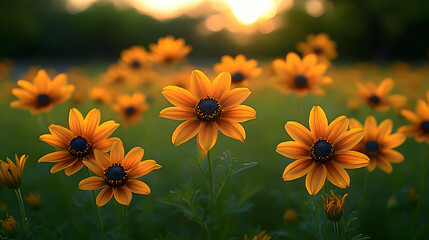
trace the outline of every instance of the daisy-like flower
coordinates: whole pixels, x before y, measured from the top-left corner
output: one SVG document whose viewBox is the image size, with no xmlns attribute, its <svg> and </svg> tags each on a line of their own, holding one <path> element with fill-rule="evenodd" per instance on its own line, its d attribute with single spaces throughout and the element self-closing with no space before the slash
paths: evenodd
<svg viewBox="0 0 429 240">
<path fill-rule="evenodd" d="M 145 152 L 141 147 L 136 147 L 131 150 L 124 156 L 124 149 L 121 141 L 116 141 L 113 145 L 109 156 L 108 154 L 98 150 L 94 151 L 96 161 L 85 161 L 86 166 L 98 176 L 89 177 L 83 180 L 79 183 L 79 188 L 82 190 L 93 190 L 103 188 L 98 195 L 96 199 L 96 204 L 101 207 L 107 203 L 111 198 L 113 194 L 117 202 L 123 205 L 129 205 L 132 198 L 132 193 L 146 195 L 150 194 L 150 187 L 145 183 L 136 179 L 141 177 L 155 170 L 162 167 L 153 160 L 149 160 L 141 161 Z"/>
<path fill-rule="evenodd" d="M 292 52 L 286 56 L 286 61 L 277 58 L 273 63 L 273 67 L 279 86 L 284 93 L 296 92 L 297 96 L 304 96 L 308 93 L 316 95 L 320 95 L 324 94 L 324 90 L 319 85 L 328 84 L 333 80 L 329 77 L 323 76 L 327 69 L 327 65 L 317 63 L 317 56 L 314 54 L 307 55 L 302 60 L 297 54 Z"/>
<path fill-rule="evenodd" d="M 51 79 L 44 69 L 38 71 L 38 72 L 32 83 L 25 80 L 20 80 L 16 83 L 22 88 L 16 88 L 12 89 L 12 93 L 19 99 L 12 102 L 10 107 L 22 109 L 28 109 L 33 114 L 37 114 L 43 112 L 48 112 L 55 106 L 69 99 L 74 89 L 74 85 L 67 85 L 67 78 L 66 74 L 58 74 L 51 82 Z"/>
<path fill-rule="evenodd" d="M 323 186 L 327 177 L 332 184 L 344 189 L 349 186 L 350 182 L 349 176 L 345 169 L 351 169 L 360 168 L 368 165 L 369 159 L 366 155 L 356 151 L 351 150 L 364 136 L 364 132 L 362 128 L 357 128 L 347 131 L 349 121 L 344 115 L 337 118 L 329 125 L 325 114 L 322 108 L 318 106 L 314 106 L 311 111 L 309 119 L 310 131 L 298 122 L 290 121 L 286 123 L 285 128 L 294 141 L 283 142 L 278 145 L 276 151 L 286 157 L 297 160 L 288 165 L 283 173 L 283 177 L 284 181 L 290 181 L 301 177 L 307 174 L 305 183 L 308 193 L 315 196 Z"/>
<path fill-rule="evenodd" d="M 297 44 L 297 48 L 303 55 L 316 54 L 318 57 L 318 61 L 329 64 L 330 60 L 337 58 L 338 55 L 336 49 L 336 43 L 330 39 L 328 35 L 324 33 L 319 33 L 321 34 L 315 35 L 311 34 L 307 36 L 307 42 L 300 42 Z"/>
<path fill-rule="evenodd" d="M 15 160 L 16 164 L 14 164 L 8 157 L 7 159 L 7 163 L 0 160 L 0 181 L 4 183 L 8 188 L 13 189 L 17 189 L 21 186 L 22 178 L 22 174 L 24 166 L 28 157 L 29 156 L 23 155 L 19 158 L 15 153 Z"/>
<path fill-rule="evenodd" d="M 415 141 L 420 143 L 421 142 L 426 141 L 427 144 L 429 144 L 429 90 L 426 97 L 426 103 L 423 99 L 418 100 L 416 108 L 416 113 L 412 112 L 408 110 L 402 110 L 401 113 L 405 118 L 414 125 L 402 126 L 397 130 L 407 136 L 415 136 Z"/>
<path fill-rule="evenodd" d="M 266 231 L 261 231 L 259 234 L 254 236 L 250 238 L 245 233 L 244 240 L 269 240 L 272 238 L 264 233 L 266 233 Z"/>
<path fill-rule="evenodd" d="M 61 126 L 52 124 L 48 127 L 51 134 L 45 134 L 39 137 L 41 140 L 61 150 L 46 155 L 40 158 L 38 162 L 49 162 L 56 163 L 51 169 L 51 174 L 63 170 L 68 177 L 80 170 L 84 165 L 83 161 L 89 162 L 94 161 L 94 150 L 99 150 L 102 152 L 108 152 L 114 142 L 120 140 L 117 138 L 108 138 L 116 129 L 120 125 L 111 120 L 99 125 L 101 116 L 99 109 L 92 109 L 84 119 L 82 115 L 77 109 L 74 108 L 69 111 L 69 126 L 70 130 Z"/>
<path fill-rule="evenodd" d="M 134 71 L 140 71 L 143 69 L 147 68 L 150 64 L 150 56 L 148 52 L 146 51 L 144 47 L 140 46 L 133 46 L 132 48 L 126 49 L 121 52 L 121 56 L 120 63 L 126 66 L 130 69 Z"/>
<path fill-rule="evenodd" d="M 388 119 L 384 120 L 378 127 L 376 120 L 373 116 L 367 116 L 364 127 L 360 122 L 355 119 L 350 119 L 350 129 L 357 128 L 364 129 L 365 135 L 363 139 L 352 149 L 363 153 L 368 156 L 370 160 L 367 168 L 371 173 L 377 165 L 383 172 L 391 173 L 392 169 L 391 163 L 397 163 L 402 162 L 404 158 L 402 154 L 392 149 L 399 146 L 406 140 L 404 135 L 400 133 L 392 133 L 392 129 L 393 125 L 392 120 Z"/>
<path fill-rule="evenodd" d="M 117 102 L 113 107 L 113 108 L 120 116 L 125 122 L 125 124 L 129 124 L 136 123 L 140 120 L 141 116 L 148 108 L 148 104 L 146 102 L 146 96 L 138 92 L 136 92 L 132 95 L 124 95 L 118 96 L 117 101 Z"/>
<path fill-rule="evenodd" d="M 343 195 L 343 197 L 335 195 L 331 189 L 331 191 L 332 197 L 329 197 L 326 193 L 324 197 L 322 194 L 322 198 L 324 206 L 324 210 L 326 215 L 328 219 L 334 222 L 338 222 L 341 218 L 343 214 L 345 199 L 348 195 L 348 194 Z"/>
<path fill-rule="evenodd" d="M 90 94 L 91 99 L 96 102 L 107 105 L 111 103 L 112 101 L 112 95 L 109 90 L 105 89 L 107 88 L 97 87 L 95 87 L 91 89 Z"/>
<path fill-rule="evenodd" d="M 221 62 L 214 65 L 214 70 L 218 73 L 228 71 L 231 75 L 231 81 L 233 86 L 248 86 L 248 80 L 256 77 L 262 73 L 262 69 L 257 67 L 258 62 L 254 59 L 247 60 L 243 54 L 238 54 L 235 59 L 230 56 L 226 55 L 221 58 Z"/>
<path fill-rule="evenodd" d="M 402 95 L 389 95 L 389 94 L 395 84 L 391 78 L 386 78 L 381 82 L 379 86 L 377 86 L 371 82 L 365 85 L 358 83 L 357 85 L 360 97 L 364 101 L 370 106 L 374 108 L 379 111 L 387 111 L 392 106 L 398 108 L 404 106 L 406 102 L 406 97 Z"/>
<path fill-rule="evenodd" d="M 240 105 L 251 93 L 247 88 L 236 88 L 230 90 L 231 82 L 231 75 L 227 72 L 220 73 L 212 82 L 200 71 L 196 70 L 191 73 L 191 84 L 190 92 L 182 88 L 174 86 L 168 86 L 164 88 L 162 94 L 176 107 L 170 107 L 163 109 L 160 113 L 160 117 L 176 120 L 187 120 L 176 128 L 172 136 L 172 141 L 175 146 L 179 145 L 187 141 L 198 134 L 197 143 L 201 150 L 206 151 L 210 150 L 216 143 L 218 130 L 227 136 L 242 141 L 246 138 L 245 131 L 240 123 L 256 118 L 256 113 L 254 109 L 248 106 Z"/>
<path fill-rule="evenodd" d="M 164 38 L 159 38 L 157 44 L 150 44 L 149 47 L 152 53 L 154 60 L 166 64 L 170 64 L 178 62 L 184 59 L 188 55 L 192 48 L 185 44 L 185 40 L 182 38 L 178 38 L 176 41 L 173 36 L 168 36 Z"/>
</svg>

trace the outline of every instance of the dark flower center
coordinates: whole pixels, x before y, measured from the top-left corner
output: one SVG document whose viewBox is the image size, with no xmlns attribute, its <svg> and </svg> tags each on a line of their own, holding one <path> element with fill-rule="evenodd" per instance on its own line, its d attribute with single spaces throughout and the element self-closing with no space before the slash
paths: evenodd
<svg viewBox="0 0 429 240">
<path fill-rule="evenodd" d="M 380 98 L 376 95 L 372 95 L 369 99 L 370 102 L 374 104 L 379 104 L 380 102 Z"/>
<path fill-rule="evenodd" d="M 240 72 L 235 72 L 231 77 L 232 82 L 234 83 L 238 83 L 244 80 L 244 75 Z"/>
<path fill-rule="evenodd" d="M 332 159 L 332 158 L 334 154 L 334 148 L 332 144 L 324 139 L 319 139 L 314 143 L 310 149 L 310 156 L 313 160 L 317 162 L 324 163 Z"/>
<path fill-rule="evenodd" d="M 319 47 L 315 47 L 313 50 L 313 52 L 317 55 L 318 55 L 322 53 L 322 49 Z"/>
<path fill-rule="evenodd" d="M 130 106 L 126 108 L 125 111 L 126 115 L 129 116 L 133 115 L 135 112 L 135 108 L 132 106 Z"/>
<path fill-rule="evenodd" d="M 377 152 L 379 148 L 379 147 L 378 143 L 375 141 L 369 141 L 365 144 L 366 150 L 367 152 L 371 154 L 377 153 Z"/>
<path fill-rule="evenodd" d="M 92 146 L 92 145 L 87 138 L 79 136 L 78 136 L 70 140 L 68 150 L 69 151 L 71 155 L 78 157 L 83 157 L 89 154 L 91 150 Z"/>
<path fill-rule="evenodd" d="M 306 77 L 302 75 L 299 75 L 295 77 L 295 83 L 297 87 L 302 88 L 306 86 L 307 84 L 307 79 Z"/>
<path fill-rule="evenodd" d="M 196 113 L 198 118 L 203 121 L 211 121 L 217 119 L 220 115 L 222 111 L 222 107 L 221 106 L 216 99 L 211 98 L 213 97 L 207 96 L 209 97 L 202 98 L 200 99 L 195 108 Z"/>
<path fill-rule="evenodd" d="M 49 105 L 50 101 L 50 97 L 46 94 L 39 94 L 37 97 L 37 101 L 39 106 L 42 107 Z"/>
<path fill-rule="evenodd" d="M 429 121 L 425 121 L 421 123 L 421 127 L 422 129 L 425 133 L 429 133 Z"/>
<path fill-rule="evenodd" d="M 127 182 L 128 178 L 128 177 L 121 163 L 114 163 L 114 164 L 110 166 L 106 169 L 104 171 L 104 179 L 107 185 L 111 186 L 112 187 L 118 187 L 122 186 Z"/>
<path fill-rule="evenodd" d="M 137 60 L 135 60 L 131 63 L 131 67 L 135 69 L 137 69 L 141 67 L 141 65 L 139 61 Z"/>
</svg>

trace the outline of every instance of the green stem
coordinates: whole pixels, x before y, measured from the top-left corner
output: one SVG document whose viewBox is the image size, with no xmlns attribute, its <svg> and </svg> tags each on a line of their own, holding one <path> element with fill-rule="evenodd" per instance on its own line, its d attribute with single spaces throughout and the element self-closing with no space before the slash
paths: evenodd
<svg viewBox="0 0 429 240">
<path fill-rule="evenodd" d="M 26 238 L 29 238 L 28 233 L 28 227 L 26 217 L 25 210 L 23 202 L 23 200 L 20 189 L 18 188 L 16 189 L 15 190 L 16 196 L 17 196 L 21 212 L 21 214 L 23 225 L 24 233 Z"/>
<path fill-rule="evenodd" d="M 425 158 L 423 160 L 423 165 L 421 171 L 421 179 L 420 188 L 421 194 L 417 204 L 416 210 L 412 221 L 413 232 L 414 238 L 412 239 L 417 239 L 418 220 L 420 215 L 422 204 L 422 199 L 423 199 L 426 187 L 427 177 L 427 172 L 429 157 L 429 148 L 426 148 L 425 154 Z"/>
<path fill-rule="evenodd" d="M 365 179 L 364 191 L 363 192 L 361 200 L 359 207 L 359 215 L 363 214 L 362 213 L 363 208 L 365 204 L 367 194 L 368 190 L 369 180 L 370 176 L 370 172 L 368 171 L 367 171 Z"/>
<path fill-rule="evenodd" d="M 327 238 L 327 215 L 325 212 L 324 217 L 324 240 L 328 239 Z M 325 179 L 324 190 L 324 194 L 326 197 L 327 189 L 327 182 Z M 323 205 L 322 208 L 324 208 Z"/>
<path fill-rule="evenodd" d="M 340 236 L 339 225 L 339 221 L 335 221 L 337 222 L 334 222 L 333 227 L 334 225 L 334 230 L 336 237 L 337 240 L 340 240 Z"/>
<path fill-rule="evenodd" d="M 124 230 L 126 225 L 126 221 L 128 216 L 127 206 L 125 205 L 123 205 L 124 209 L 124 216 L 121 229 L 120 230 L 119 234 L 118 239 L 120 239 L 122 234 Z"/>
<path fill-rule="evenodd" d="M 211 157 L 211 153 L 210 149 L 207 153 L 208 169 L 209 186 L 210 196 L 210 204 L 209 208 L 210 214 L 210 230 L 213 231 L 214 221 L 214 194 L 213 177 L 212 168 Z"/>
<path fill-rule="evenodd" d="M 96 195 L 94 190 L 92 190 L 92 193 L 96 210 L 98 223 L 101 233 L 102 237 L 103 240 L 107 239 L 105 237 L 104 228 L 102 223 L 100 214 L 99 209 L 96 203 Z M 87 172 L 90 178 L 92 176 L 90 172 L 89 168 L 86 167 Z"/>
</svg>

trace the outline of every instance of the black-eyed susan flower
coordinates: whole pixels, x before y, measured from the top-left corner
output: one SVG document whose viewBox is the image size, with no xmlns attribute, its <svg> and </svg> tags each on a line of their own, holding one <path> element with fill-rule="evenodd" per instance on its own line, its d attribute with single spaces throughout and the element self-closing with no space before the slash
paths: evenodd
<svg viewBox="0 0 429 240">
<path fill-rule="evenodd" d="M 357 83 L 358 89 L 358 93 L 362 100 L 375 109 L 379 111 L 386 111 L 393 107 L 398 108 L 404 106 L 406 103 L 406 97 L 402 95 L 389 95 L 389 94 L 395 84 L 391 78 L 385 78 L 380 84 L 379 86 L 375 85 L 374 83 L 370 82 L 365 85 L 361 83 Z"/>
<path fill-rule="evenodd" d="M 19 158 L 15 153 L 15 163 L 13 163 L 7 156 L 7 163 L 0 160 L 0 165 L 1 169 L 0 174 L 0 181 L 4 183 L 7 187 L 14 190 L 20 188 L 22 180 L 22 175 L 24 167 L 25 164 L 28 157 L 29 156 L 23 155 Z"/>
<path fill-rule="evenodd" d="M 408 110 L 402 110 L 401 113 L 405 118 L 414 125 L 402 126 L 397 130 L 407 136 L 414 136 L 416 142 L 421 142 L 426 141 L 427 144 L 429 144 L 429 90 L 426 97 L 426 103 L 423 99 L 418 100 L 416 107 L 416 113 L 412 112 Z"/>
<path fill-rule="evenodd" d="M 121 52 L 121 56 L 120 63 L 124 65 L 128 68 L 134 71 L 140 71 L 150 66 L 150 56 L 148 52 L 146 51 L 144 47 L 140 46 L 134 46 L 127 49 L 126 49 Z"/>
<path fill-rule="evenodd" d="M 182 88 L 174 86 L 168 86 L 164 88 L 162 94 L 176 107 L 170 107 L 163 109 L 160 113 L 160 117 L 176 120 L 187 120 L 176 128 L 172 136 L 172 141 L 175 146 L 179 145 L 187 141 L 198 134 L 197 141 L 199 147 L 205 151 L 209 150 L 216 144 L 218 129 L 226 136 L 242 141 L 246 138 L 245 131 L 240 123 L 256 118 L 256 113 L 254 109 L 248 106 L 240 105 L 251 93 L 247 88 L 236 88 L 230 90 L 231 82 L 231 75 L 227 72 L 220 73 L 212 82 L 200 71 L 196 70 L 191 73 L 191 84 L 190 92 Z"/>
<path fill-rule="evenodd" d="M 248 80 L 256 77 L 262 73 L 262 69 L 257 67 L 258 63 L 255 59 L 251 59 L 247 60 L 243 54 L 238 54 L 235 59 L 230 56 L 226 55 L 221 58 L 221 62 L 214 65 L 215 72 L 219 74 L 219 73 L 227 71 L 231 74 L 231 82 L 233 86 L 248 86 Z"/>
<path fill-rule="evenodd" d="M 19 228 L 17 223 L 13 217 L 14 216 L 6 214 L 6 219 L 4 220 L 0 220 L 3 232 L 5 233 L 8 238 L 12 238 L 13 239 L 17 236 L 19 232 Z"/>
<path fill-rule="evenodd" d="M 391 163 L 397 163 L 402 162 L 404 158 L 402 154 L 392 149 L 401 145 L 406 139 L 404 135 L 400 133 L 392 133 L 393 122 L 389 119 L 385 119 L 378 127 L 376 120 L 373 116 L 368 116 L 365 121 L 364 126 L 358 121 L 352 118 L 350 121 L 350 128 L 357 128 L 364 129 L 365 135 L 361 141 L 353 149 L 362 153 L 368 156 L 370 160 L 367 168 L 371 173 L 377 165 L 383 172 L 392 173 L 392 168 Z"/>
<path fill-rule="evenodd" d="M 281 142 L 277 147 L 277 152 L 289 158 L 297 160 L 288 165 L 283 173 L 283 180 L 288 181 L 293 180 L 301 177 L 307 174 L 305 183 L 308 193 L 315 196 L 323 186 L 325 182 L 326 178 L 333 184 L 341 188 L 345 188 L 349 186 L 350 182 L 349 176 L 345 169 L 353 169 L 363 167 L 368 165 L 369 159 L 366 155 L 356 151 L 351 150 L 364 136 L 364 129 L 357 128 L 347 131 L 349 120 L 344 116 L 340 116 L 333 121 L 329 125 L 325 114 L 322 108 L 318 106 L 314 106 L 311 111 L 309 119 L 310 131 L 298 122 L 290 121 L 286 123 L 285 128 L 294 141 Z"/>
<path fill-rule="evenodd" d="M 146 102 L 146 96 L 141 93 L 137 92 L 132 95 L 122 95 L 117 97 L 117 101 L 113 106 L 113 108 L 120 116 L 125 122 L 126 125 L 134 123 L 137 123 L 140 119 L 142 114 L 148 109 L 148 105 Z"/>
<path fill-rule="evenodd" d="M 117 88 L 120 87 L 131 85 L 132 82 L 136 82 L 139 80 L 138 79 L 137 75 L 133 74 L 129 68 L 125 67 L 122 65 L 112 64 L 114 65 L 109 66 L 108 71 L 101 75 L 102 83 L 104 86 Z"/>
<path fill-rule="evenodd" d="M 40 195 L 38 192 L 29 192 L 27 196 L 25 196 L 25 200 L 29 207 L 36 211 L 40 210 L 42 206 L 41 204 L 41 200 Z"/>
<path fill-rule="evenodd" d="M 20 80 L 16 83 L 22 88 L 16 88 L 12 89 L 12 93 L 19 99 L 12 102 L 10 107 L 29 110 L 33 114 L 37 114 L 43 112 L 48 112 L 55 106 L 69 99 L 74 89 L 74 85 L 67 85 L 67 76 L 64 74 L 58 74 L 51 82 L 51 79 L 44 69 L 38 71 L 38 72 L 32 83 L 25 80 Z"/>
<path fill-rule="evenodd" d="M 111 103 L 113 99 L 111 92 L 107 89 L 102 87 L 93 87 L 90 92 L 90 98 L 95 102 L 107 105 Z"/>
<path fill-rule="evenodd" d="M 257 235 L 256 235 L 249 239 L 252 240 L 269 240 L 272 238 L 264 233 L 266 233 L 266 231 L 262 231 Z M 246 235 L 245 233 L 244 240 L 249 240 L 248 235 L 247 237 L 247 233 Z"/>
<path fill-rule="evenodd" d="M 149 44 L 149 48 L 151 51 L 153 59 L 158 62 L 166 64 L 170 64 L 178 62 L 184 59 L 188 55 L 192 48 L 185 44 L 185 40 L 182 38 L 178 38 L 177 40 L 172 36 L 168 36 L 164 38 L 159 38 L 157 44 Z"/>
<path fill-rule="evenodd" d="M 57 163 L 50 169 L 51 173 L 55 173 L 59 171 L 63 170 L 68 177 L 80 170 L 84 165 L 83 161 L 89 162 L 94 161 L 94 150 L 99 150 L 102 152 L 108 152 L 114 142 L 120 140 L 117 138 L 108 138 L 116 129 L 120 125 L 111 120 L 100 124 L 101 115 L 99 109 L 93 109 L 83 118 L 82 114 L 76 109 L 74 108 L 69 111 L 69 126 L 70 130 L 61 126 L 52 124 L 48 127 L 51 134 L 45 134 L 39 137 L 41 140 L 61 150 L 46 155 L 40 158 L 38 162 L 48 162 Z"/>
<path fill-rule="evenodd" d="M 320 86 L 324 84 L 329 84 L 333 80 L 329 77 L 323 76 L 326 71 L 327 67 L 325 64 L 317 63 L 317 56 L 314 54 L 309 54 L 302 59 L 295 53 L 292 52 L 286 55 L 286 61 L 277 58 L 273 63 L 273 68 L 276 76 L 276 80 L 282 92 L 286 93 L 295 92 L 299 96 L 303 96 L 309 93 L 316 95 L 320 95 L 324 94 L 324 90 Z"/>
<path fill-rule="evenodd" d="M 307 36 L 307 42 L 300 42 L 297 44 L 297 48 L 303 55 L 316 54 L 319 61 L 325 63 L 329 63 L 333 59 L 337 58 L 338 55 L 336 49 L 336 43 L 330 39 L 328 35 L 324 33 L 319 33 L 321 34 L 315 35 L 311 34 Z"/>
<path fill-rule="evenodd" d="M 346 196 L 348 196 L 348 194 L 343 195 L 343 197 L 335 195 L 331 189 L 332 198 L 327 195 L 329 194 L 325 194 L 325 196 L 322 195 L 323 202 L 324 206 L 324 210 L 327 217 L 330 221 L 337 222 L 341 219 L 343 213 L 345 201 Z"/>
<path fill-rule="evenodd" d="M 109 156 L 108 154 L 98 150 L 95 150 L 95 157 L 96 161 L 85 161 L 86 166 L 93 172 L 98 175 L 84 179 L 79 184 L 79 188 L 82 190 L 93 190 L 103 188 L 98 195 L 96 199 L 96 204 L 99 206 L 103 206 L 114 196 L 117 202 L 123 205 L 129 205 L 132 198 L 132 193 L 146 195 L 150 194 L 150 187 L 145 183 L 136 179 L 141 177 L 155 170 L 162 167 L 153 160 L 149 160 L 141 161 L 145 152 L 141 147 L 136 147 L 131 150 L 124 156 L 124 149 L 121 141 L 117 141 L 113 145 Z"/>
</svg>

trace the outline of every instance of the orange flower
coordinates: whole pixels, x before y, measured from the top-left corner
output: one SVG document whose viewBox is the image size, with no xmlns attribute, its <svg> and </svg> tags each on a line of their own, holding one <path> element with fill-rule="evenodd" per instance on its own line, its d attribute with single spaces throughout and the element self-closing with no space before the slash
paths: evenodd
<svg viewBox="0 0 429 240">
<path fill-rule="evenodd" d="M 230 90 L 231 82 L 231 75 L 227 72 L 220 73 L 212 82 L 200 71 L 196 70 L 191 73 L 191 85 L 190 92 L 182 88 L 174 86 L 168 86 L 164 88 L 162 93 L 170 103 L 176 106 L 163 109 L 160 113 L 160 117 L 176 120 L 187 120 L 176 128 L 173 134 L 172 139 L 173 144 L 177 146 L 187 141 L 193 137 L 198 133 L 197 142 L 200 148 L 204 151 L 210 150 L 216 143 L 218 130 L 227 136 L 241 141 L 245 141 L 245 131 L 240 123 L 256 118 L 256 113 L 254 109 L 248 106 L 240 105 L 251 93 L 247 88 L 237 88 Z"/>
<path fill-rule="evenodd" d="M 325 77 L 322 75 L 326 72 L 327 66 L 324 64 L 317 64 L 317 55 L 311 54 L 306 56 L 302 59 L 295 53 L 289 53 L 286 57 L 286 61 L 277 58 L 273 63 L 273 66 L 278 83 L 281 89 L 285 93 L 295 92 L 299 96 L 304 96 L 308 93 L 319 95 L 324 95 L 324 90 L 319 87 L 323 84 L 328 84 L 332 82 L 331 77 Z"/>
<path fill-rule="evenodd" d="M 315 35 L 311 34 L 307 36 L 307 42 L 300 42 L 297 44 L 297 48 L 303 55 L 316 54 L 319 61 L 324 63 L 329 64 L 330 60 L 337 58 L 338 55 L 336 49 L 336 43 L 330 39 L 328 35 L 324 33 L 319 33 L 321 34 Z"/>
<path fill-rule="evenodd" d="M 360 83 L 357 84 L 359 92 L 360 97 L 370 106 L 374 108 L 379 111 L 385 111 L 389 110 L 390 106 L 396 107 L 396 108 L 404 106 L 406 102 L 406 97 L 401 95 L 389 95 L 389 94 L 395 84 L 391 78 L 387 78 L 382 81 L 378 87 L 373 83 L 369 83 L 365 86 Z"/>
<path fill-rule="evenodd" d="M 176 41 L 173 36 L 168 36 L 164 38 L 159 38 L 157 44 L 150 44 L 149 47 L 152 53 L 153 57 L 155 61 L 167 64 L 171 64 L 180 61 L 185 58 L 187 54 L 191 51 L 191 47 L 185 44 L 185 40 L 182 38 L 178 38 Z"/>
<path fill-rule="evenodd" d="M 51 162 L 56 163 L 51 169 L 51 174 L 63 170 L 68 177 L 80 170 L 84 165 L 83 161 L 89 162 L 94 161 L 94 150 L 98 150 L 102 152 L 106 152 L 110 150 L 112 143 L 119 140 L 118 138 L 108 138 L 116 129 L 120 125 L 111 120 L 99 125 L 101 116 L 99 109 L 92 109 L 84 119 L 82 115 L 77 109 L 74 108 L 70 110 L 69 117 L 69 124 L 70 130 L 58 125 L 53 124 L 48 127 L 51 134 L 45 134 L 39 137 L 41 140 L 61 150 L 46 155 L 40 158 L 38 162 Z"/>
<path fill-rule="evenodd" d="M 121 56 L 120 63 L 124 65 L 129 69 L 133 70 L 134 71 L 140 71 L 146 68 L 150 65 L 149 58 L 150 60 L 149 53 L 141 46 L 133 46 L 132 48 L 126 49 L 121 52 Z"/>
<path fill-rule="evenodd" d="M 402 126 L 397 130 L 407 136 L 415 136 L 416 142 L 421 142 L 426 141 L 427 144 L 429 144 L 429 92 L 428 90 L 426 98 L 427 101 L 422 100 L 418 100 L 416 108 L 416 114 L 408 110 L 402 110 L 401 114 L 409 121 L 414 125 Z"/>
<path fill-rule="evenodd" d="M 322 194 L 322 198 L 324 206 L 325 213 L 328 219 L 334 222 L 338 222 L 341 218 L 343 214 L 345 199 L 348 195 L 348 194 L 343 195 L 343 197 L 335 195 L 331 189 L 332 198 L 327 195 L 326 193 L 324 197 Z"/>
<path fill-rule="evenodd" d="M 258 63 L 255 59 L 250 59 L 249 62 L 243 54 L 238 54 L 234 60 L 231 56 L 226 55 L 221 58 L 221 63 L 217 63 L 214 65 L 214 69 L 218 74 L 222 72 L 227 71 L 231 74 L 232 86 L 248 86 L 248 80 L 257 77 L 262 71 L 262 69 L 257 67 Z"/>
<path fill-rule="evenodd" d="M 24 167 L 25 164 L 28 157 L 29 156 L 23 155 L 19 158 L 15 153 L 15 165 L 7 156 L 7 163 L 0 160 L 0 183 L 4 183 L 7 187 L 14 190 L 20 188 L 22 180 L 22 175 Z"/>
<path fill-rule="evenodd" d="M 341 116 L 336 119 L 329 125 L 323 109 L 318 106 L 314 106 L 311 111 L 309 119 L 310 131 L 298 122 L 290 121 L 286 123 L 285 128 L 294 141 L 283 142 L 278 145 L 276 151 L 284 156 L 293 159 L 298 159 L 287 166 L 283 174 L 283 180 L 288 181 L 293 180 L 301 177 L 307 174 L 305 183 L 308 193 L 315 196 L 323 186 L 327 177 L 331 183 L 341 188 L 349 187 L 350 181 L 349 175 L 344 168 L 351 169 L 360 168 L 368 165 L 369 159 L 367 156 L 359 152 L 350 150 L 364 137 L 363 129 L 357 128 L 347 131 L 349 121 L 345 116 Z"/>
<path fill-rule="evenodd" d="M 113 107 L 114 110 L 119 113 L 120 117 L 125 120 L 125 124 L 137 123 L 139 121 L 142 114 L 144 112 L 148 109 L 148 106 L 146 102 L 146 97 L 142 94 L 138 92 L 137 92 L 132 95 L 124 95 L 118 96 L 117 101 L 117 102 Z"/>
<path fill-rule="evenodd" d="M 48 112 L 55 106 L 69 99 L 74 89 L 74 85 L 66 85 L 67 77 L 65 74 L 58 74 L 52 81 L 44 69 L 38 71 L 38 72 L 32 83 L 25 80 L 20 80 L 16 83 L 23 88 L 16 88 L 12 89 L 12 93 L 20 99 L 11 102 L 11 108 L 28 109 L 33 114 L 37 114 L 43 112 Z"/>
<path fill-rule="evenodd" d="M 96 176 L 90 177 L 83 180 L 79 183 L 79 188 L 82 190 L 93 190 L 103 188 L 98 195 L 96 199 L 96 203 L 99 207 L 105 205 L 111 198 L 113 194 L 117 202 L 123 205 L 129 205 L 132 198 L 132 193 L 148 195 L 151 192 L 149 186 L 145 183 L 136 179 L 141 177 L 155 170 L 162 167 L 153 160 L 149 160 L 141 161 L 145 151 L 141 147 L 136 147 L 131 150 L 124 156 L 124 149 L 121 141 L 116 141 L 113 145 L 109 156 L 108 154 L 98 150 L 94 151 L 95 157 L 95 161 L 84 161 L 86 166 L 100 177 Z"/>
<path fill-rule="evenodd" d="M 108 90 L 104 88 L 99 87 L 95 87 L 91 89 L 90 95 L 91 99 L 99 103 L 104 104 L 110 104 L 112 101 L 112 96 Z"/>
<path fill-rule="evenodd" d="M 402 162 L 404 158 L 402 154 L 392 149 L 399 146 L 406 140 L 404 135 L 400 133 L 391 134 L 393 125 L 392 120 L 388 119 L 384 120 L 378 127 L 376 120 L 373 116 L 367 116 L 364 127 L 357 119 L 350 119 L 350 128 L 363 128 L 365 132 L 365 135 L 361 142 L 354 147 L 355 150 L 365 154 L 369 157 L 370 161 L 367 168 L 371 173 L 377 165 L 382 170 L 387 173 L 391 173 L 392 169 L 391 163 L 397 163 Z"/>
</svg>

